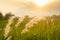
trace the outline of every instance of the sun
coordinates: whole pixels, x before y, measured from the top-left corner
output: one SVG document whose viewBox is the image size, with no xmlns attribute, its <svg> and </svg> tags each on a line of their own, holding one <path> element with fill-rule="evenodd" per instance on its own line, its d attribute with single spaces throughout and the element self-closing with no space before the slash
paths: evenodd
<svg viewBox="0 0 60 40">
<path fill-rule="evenodd" d="M 53 0 L 33 0 L 33 2 L 39 6 L 44 6 L 52 1 Z"/>
</svg>

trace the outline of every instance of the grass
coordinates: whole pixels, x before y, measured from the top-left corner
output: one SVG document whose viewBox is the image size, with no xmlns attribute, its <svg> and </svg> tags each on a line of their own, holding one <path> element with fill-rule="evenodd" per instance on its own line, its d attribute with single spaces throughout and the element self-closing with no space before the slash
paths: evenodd
<svg viewBox="0 0 60 40">
<path fill-rule="evenodd" d="M 28 27 L 28 32 L 21 34 L 22 30 L 24 29 L 26 24 L 31 20 L 33 19 L 26 17 L 25 18 L 21 23 L 20 23 L 18 27 L 15 27 L 16 23 L 17 25 L 18 19 L 19 18 L 16 18 L 14 19 L 12 24 L 11 25 L 10 24 L 11 28 L 10 32 L 7 38 L 9 38 L 9 36 L 11 36 L 10 40 L 60 40 L 60 17 L 58 16 L 51 16 L 53 17 L 49 17 L 45 18 L 45 20 L 42 19 L 42 20 L 37 21 L 37 25 L 35 22 L 33 25 L 33 27 L 32 25 L 29 29 Z M 0 29 L 2 29 L 0 32 L 0 40 L 4 40 L 4 29 L 7 23 L 7 21 L 6 20 L 2 20 L 1 22 L 0 20 Z M 53 20 L 52 21 L 52 19 L 53 19 Z M 6 40 L 7 40 L 7 39 L 6 38 Z"/>
<path fill-rule="evenodd" d="M 5 30 L 4 30 L 8 22 L 7 20 L 0 20 L 0 40 L 4 40 L 5 39 L 4 34 Z"/>
</svg>

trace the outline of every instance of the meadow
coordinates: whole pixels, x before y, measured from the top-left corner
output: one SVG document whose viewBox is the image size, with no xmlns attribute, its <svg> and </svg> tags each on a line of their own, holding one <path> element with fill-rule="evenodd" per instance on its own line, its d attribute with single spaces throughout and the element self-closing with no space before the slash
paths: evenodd
<svg viewBox="0 0 60 40">
<path fill-rule="evenodd" d="M 36 22 L 35 21 L 36 19 L 34 19 L 35 17 L 30 18 L 29 16 L 26 16 L 24 18 L 23 21 L 21 21 L 17 27 L 14 26 L 19 22 L 18 20 L 19 20 L 20 17 L 16 17 L 13 19 L 13 23 L 10 25 L 10 32 L 9 32 L 7 37 L 4 36 L 5 30 L 4 30 L 6 28 L 6 26 L 8 24 L 8 20 L 11 16 L 10 12 L 9 15 L 7 16 L 7 13 L 6 16 L 4 16 L 4 18 L 2 18 L 2 15 L 0 14 L 0 40 L 60 40 L 60 15 L 52 15 L 52 16 L 46 16 L 46 17 L 44 17 L 44 19 L 37 20 Z M 27 27 L 28 30 L 27 31 L 22 33 L 22 30 L 24 30 L 26 26 L 26 24 L 28 24 L 31 20 L 33 20 L 33 22 L 31 22 L 31 24 L 29 24 L 29 26 Z M 7 16 L 7 17 L 6 16 Z M 8 17 L 8 18 L 7 18 Z M 39 19 L 39 18 L 38 19 Z M 33 19 L 34 19 L 34 20 Z M 31 25 L 32 24 L 32 25 Z"/>
</svg>

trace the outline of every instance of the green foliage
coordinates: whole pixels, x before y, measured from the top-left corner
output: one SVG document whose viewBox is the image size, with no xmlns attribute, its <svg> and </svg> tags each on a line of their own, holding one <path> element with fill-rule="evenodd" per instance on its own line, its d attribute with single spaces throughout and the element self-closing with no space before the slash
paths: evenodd
<svg viewBox="0 0 60 40">
<path fill-rule="evenodd" d="M 5 15 L 7 16 L 3 16 L 3 15 L 0 11 L 0 40 L 5 40 L 5 36 L 4 35 L 6 26 L 8 22 L 9 17 L 13 16 L 11 13 L 7 14 Z M 7 17 L 8 17 L 8 18 L 7 19 Z"/>
<path fill-rule="evenodd" d="M 7 37 L 6 36 L 6 40 L 11 36 L 12 36 L 10 40 L 15 40 L 16 30 L 15 26 L 17 23 L 19 18 L 17 17 L 16 16 L 13 20 L 13 23 L 10 25 L 11 27 L 10 31 Z"/>
<path fill-rule="evenodd" d="M 44 20 L 42 19 L 33 24 L 33 27 L 32 25 L 29 29 L 28 27 L 28 32 L 26 32 L 22 34 L 21 33 L 23 29 L 25 29 L 26 24 L 30 22 L 30 20 L 31 20 L 33 19 L 28 17 L 30 16 L 25 16 L 25 17 L 21 23 L 19 23 L 18 27 L 15 27 L 15 26 L 17 23 L 19 18 L 17 17 L 13 19 L 13 22 L 10 26 L 10 30 L 9 34 L 5 39 L 4 35 L 4 31 L 5 27 L 8 22 L 7 20 L 0 20 L 0 40 L 6 40 L 11 36 L 10 40 L 60 40 L 60 15 L 56 16 L 57 15 L 52 15 L 54 16 L 47 17 L 46 16 Z M 9 13 L 9 15 L 10 15 L 10 14 Z"/>
<path fill-rule="evenodd" d="M 3 18 L 3 16 L 1 12 L 0 13 L 0 20 L 4 19 Z"/>
<path fill-rule="evenodd" d="M 15 21 L 11 27 L 13 27 L 12 31 L 10 32 L 12 32 L 11 35 L 11 37 L 12 35 L 11 40 L 21 40 L 21 35 L 22 37 L 21 33 L 23 29 L 24 29 L 26 24 L 29 22 L 30 18 L 29 17 L 25 17 L 22 22 L 17 26 L 19 27 L 15 27 L 14 24 L 18 21 Z"/>
<path fill-rule="evenodd" d="M 11 14 L 11 12 L 8 13 L 7 12 L 4 18 L 4 19 L 8 19 L 13 16 L 15 15 Z"/>
<path fill-rule="evenodd" d="M 44 20 L 41 20 L 37 22 L 39 24 L 34 24 L 30 29 L 29 27 L 29 31 L 24 34 L 23 34 L 21 38 L 23 39 L 21 40 L 60 40 L 59 36 L 60 38 L 60 17 L 58 16 L 51 16 L 53 17 L 48 17 Z"/>
<path fill-rule="evenodd" d="M 5 30 L 4 30 L 8 22 L 7 20 L 1 20 L 0 23 L 0 40 L 5 40 L 4 34 Z"/>
<path fill-rule="evenodd" d="M 5 14 L 5 15 L 4 17 L 1 11 L 0 14 L 0 20 L 7 20 L 11 17 L 15 15 L 11 14 L 11 12 Z"/>
</svg>

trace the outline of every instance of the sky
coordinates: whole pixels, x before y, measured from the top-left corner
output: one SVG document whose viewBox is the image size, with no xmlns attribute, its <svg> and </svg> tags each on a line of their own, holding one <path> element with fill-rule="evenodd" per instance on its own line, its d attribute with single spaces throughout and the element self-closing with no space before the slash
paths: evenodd
<svg viewBox="0 0 60 40">
<path fill-rule="evenodd" d="M 33 2 L 35 1 L 33 0 L 34 1 L 30 0 L 0 0 L 0 12 L 4 13 L 2 14 L 4 15 L 9 12 L 11 12 L 17 16 L 22 16 L 26 15 L 33 16 L 47 16 L 48 15 L 49 16 L 54 14 L 59 15 L 60 13 L 60 0 L 54 0 L 54 2 L 48 3 L 47 4 L 47 5 L 42 6 L 38 6 L 38 4 Z"/>
</svg>

